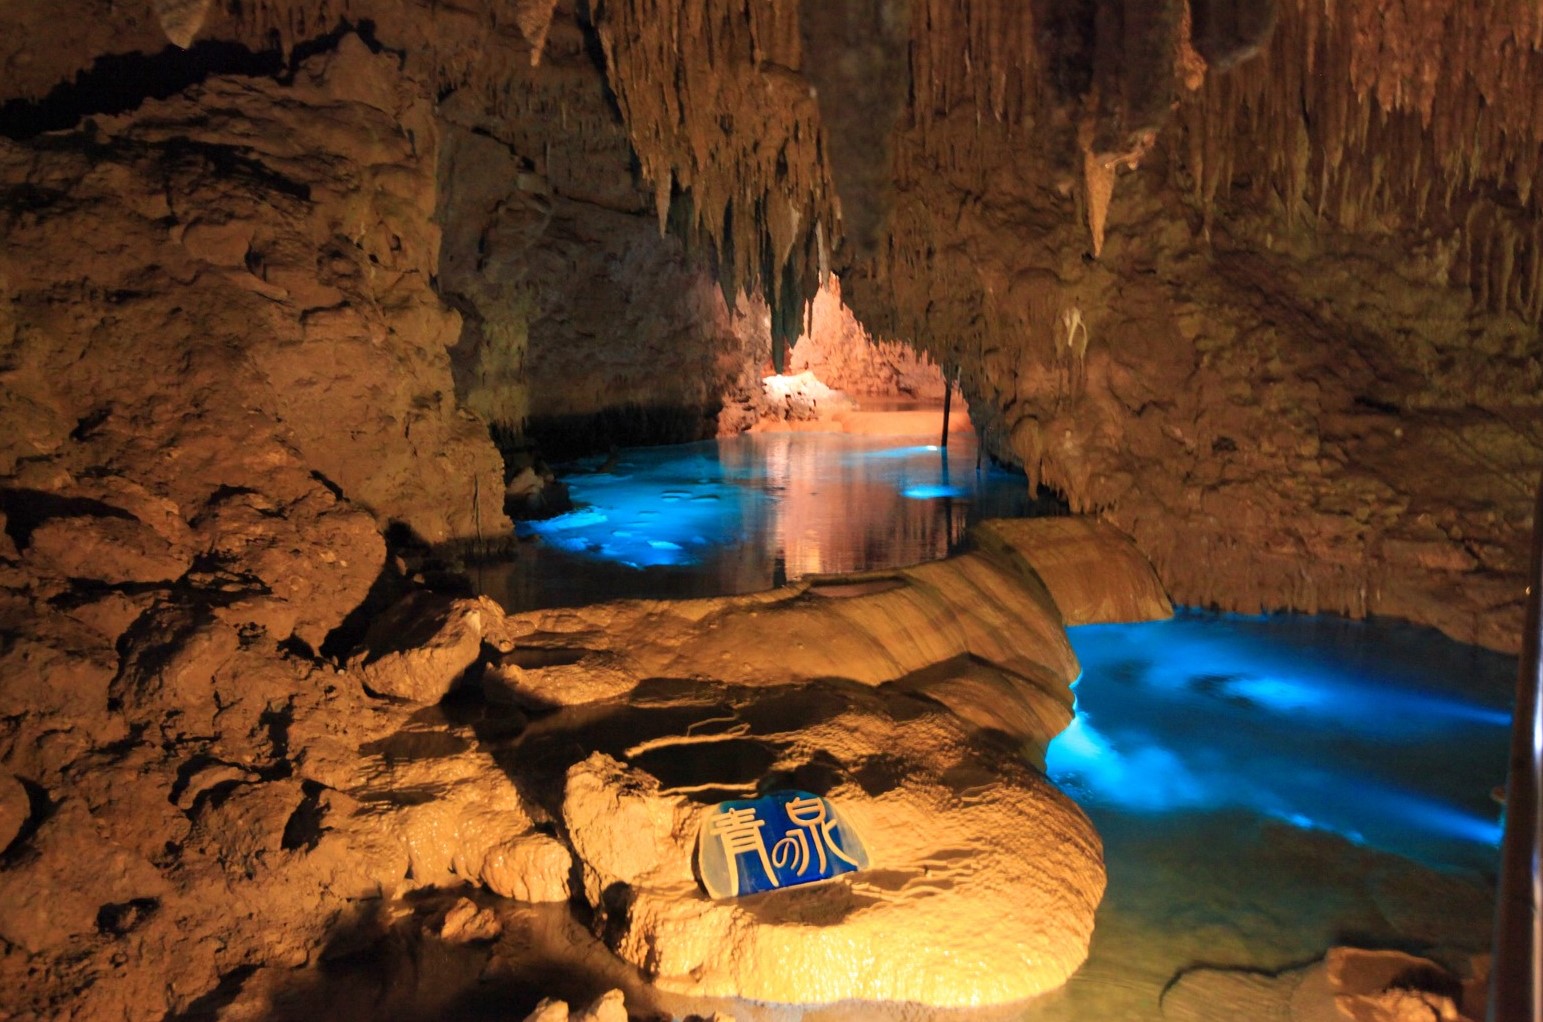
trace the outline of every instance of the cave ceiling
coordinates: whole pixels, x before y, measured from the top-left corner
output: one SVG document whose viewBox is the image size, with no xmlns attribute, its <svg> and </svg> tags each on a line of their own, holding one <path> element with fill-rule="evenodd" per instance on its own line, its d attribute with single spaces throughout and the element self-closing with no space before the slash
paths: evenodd
<svg viewBox="0 0 1543 1022">
<path fill-rule="evenodd" d="M 415 0 L 74 0 L 61 6 L 4 0 L 0 119 L 13 139 L 172 93 L 206 72 L 293 75 L 301 60 L 355 29 L 440 109 L 473 110 L 478 131 L 530 150 L 579 137 L 626 148 L 634 179 L 611 204 L 651 221 L 715 278 L 731 306 L 757 294 L 770 308 L 776 352 L 797 335 L 821 279 L 838 273 L 845 299 L 875 333 L 916 343 L 961 380 L 990 449 L 1063 494 L 1075 510 L 1101 512 L 1134 535 L 1180 600 L 1228 606 L 1399 613 L 1490 644 L 1513 645 L 1520 620 L 1522 566 L 1543 432 L 1538 413 L 1543 285 L 1543 216 L 1534 183 L 1543 167 L 1543 9 L 1532 0 L 1488 0 L 1460 6 L 1424 2 L 980 0 L 527 0 L 504 4 Z M 564 99 L 593 92 L 599 74 L 605 103 Z"/>
</svg>

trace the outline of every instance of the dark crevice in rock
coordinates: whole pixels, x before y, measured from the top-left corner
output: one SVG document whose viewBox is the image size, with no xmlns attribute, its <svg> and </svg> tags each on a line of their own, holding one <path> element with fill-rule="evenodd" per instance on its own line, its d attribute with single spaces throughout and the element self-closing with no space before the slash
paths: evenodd
<svg viewBox="0 0 1543 1022">
<path fill-rule="evenodd" d="M 18 488 L 0 489 L 0 512 L 5 515 L 5 531 L 19 549 L 25 549 L 34 530 L 46 520 L 61 517 L 109 517 L 134 520 L 132 515 L 121 509 L 94 499 L 77 497 L 65 497 L 44 491 Z"/>
<path fill-rule="evenodd" d="M 232 779 L 222 781 L 200 791 L 194 798 L 192 807 L 184 812 L 190 820 L 195 820 L 208 810 L 220 808 L 236 790 L 252 782 L 242 779 Z"/>
<path fill-rule="evenodd" d="M 276 643 L 276 647 L 281 653 L 298 660 L 318 665 L 324 665 L 328 662 L 308 643 L 297 636 L 292 635 Z"/>
<path fill-rule="evenodd" d="M 48 606 L 67 612 L 99 601 L 109 595 L 137 596 L 154 593 L 169 593 L 173 587 L 165 583 L 143 582 L 105 582 L 98 579 L 70 578 L 68 588 L 48 599 Z"/>
<path fill-rule="evenodd" d="M 27 795 L 29 811 L 27 817 L 8 846 L 0 854 L 0 868 L 10 867 L 18 863 L 24 855 L 31 838 L 42 824 L 52 815 L 57 806 L 43 786 L 34 781 L 19 776 L 15 779 L 21 784 Z"/>
<path fill-rule="evenodd" d="M 302 782 L 303 799 L 286 822 L 281 841 L 281 849 L 313 851 L 319 844 L 323 830 L 322 823 L 326 813 L 326 807 L 322 806 L 320 801 L 322 793 L 327 789 L 319 782 L 309 780 Z"/>
<path fill-rule="evenodd" d="M 318 470 L 312 470 L 310 474 L 312 478 L 328 490 L 333 496 L 339 500 L 345 499 L 343 491 L 341 487 Z"/>
<path fill-rule="evenodd" d="M 292 48 L 286 68 L 277 76 L 282 83 L 289 84 L 301 65 L 311 57 L 335 51 L 344 37 L 350 34 L 356 34 L 372 54 L 389 54 L 397 59 L 399 70 L 405 65 L 407 50 L 385 46 L 377 37 L 375 23 L 368 18 L 355 23 L 345 18 L 330 32 L 298 43 Z"/>
<path fill-rule="evenodd" d="M 159 899 L 151 897 L 143 897 L 124 902 L 103 905 L 98 911 L 96 921 L 98 931 L 104 934 L 120 936 L 127 934 L 137 927 L 160 907 Z"/>
<path fill-rule="evenodd" d="M 210 766 L 221 762 L 218 758 L 210 755 L 202 754 L 191 757 L 183 762 L 178 768 L 175 780 L 168 795 L 168 801 L 174 805 L 179 804 L 193 777 L 206 768 Z"/>
<path fill-rule="evenodd" d="M 397 572 L 388 557 L 387 566 L 382 570 L 360 604 L 334 629 L 325 637 L 318 652 L 327 661 L 340 665 L 359 646 L 374 619 L 399 601 L 413 586 Z M 387 530 L 388 549 L 393 552 L 401 544 L 393 541 L 393 530 Z"/>
<path fill-rule="evenodd" d="M 582 33 L 585 52 L 599 73 L 602 87 L 602 94 L 609 110 L 617 123 L 623 123 L 624 119 L 618 98 L 613 90 L 607 69 L 604 48 L 595 24 L 592 7 L 598 6 L 589 0 L 575 0 L 575 19 Z M 634 171 L 641 172 L 634 155 Z"/>
<path fill-rule="evenodd" d="M 216 986 L 193 1001 L 184 1012 L 166 1015 L 162 1022 L 211 1022 L 220 1016 L 221 1010 L 234 1002 L 246 982 L 258 970 L 256 965 L 244 965 L 221 975 Z"/>
<path fill-rule="evenodd" d="M 83 442 L 90 439 L 95 430 L 105 422 L 111 415 L 111 407 L 99 407 L 78 420 L 75 428 L 70 432 L 69 437 L 73 442 Z"/>
<path fill-rule="evenodd" d="M 206 39 L 185 50 L 170 45 L 156 54 L 133 53 L 104 55 L 79 74 L 73 82 L 61 83 L 36 103 L 14 98 L 0 106 L 0 135 L 17 140 L 27 140 L 46 132 L 71 129 L 90 115 L 116 115 L 135 109 L 145 101 L 166 99 L 215 75 L 275 76 L 284 70 L 284 60 L 277 48 L 255 52 L 240 44 Z"/>
<path fill-rule="evenodd" d="M 336 50 L 343 36 L 355 33 L 373 53 L 391 53 L 402 65 L 407 53 L 384 46 L 376 37 L 374 23 L 368 20 L 354 23 L 342 18 L 334 30 L 294 45 L 286 58 L 276 38 L 260 51 L 229 40 L 200 40 L 186 50 L 172 45 L 151 55 L 140 52 L 102 55 L 70 82 L 61 82 L 40 100 L 11 99 L 0 105 L 0 135 L 22 142 L 48 132 L 69 130 L 93 115 L 117 115 L 132 111 L 148 100 L 164 100 L 216 76 L 271 77 L 289 85 L 301 65 L 311 57 Z"/>
<path fill-rule="evenodd" d="M 280 708 L 271 708 L 263 712 L 259 717 L 259 725 L 267 731 L 272 755 L 276 761 L 286 761 L 289 753 L 289 729 L 293 721 L 293 705 L 287 705 Z"/>
<path fill-rule="evenodd" d="M 600 910 L 603 939 L 612 946 L 618 945 L 628 932 L 631 911 L 637 895 L 631 885 L 618 881 L 612 883 L 603 890 L 600 900 Z"/>
<path fill-rule="evenodd" d="M 525 433 L 547 457 L 555 461 L 563 461 L 603 452 L 619 447 L 638 447 L 693 442 L 715 436 L 720 405 L 684 406 L 654 406 L 628 405 L 605 408 L 592 414 L 548 415 L 533 416 L 528 420 Z"/>
<path fill-rule="evenodd" d="M 1356 395 L 1353 399 L 1353 403 L 1356 410 L 1373 412 L 1396 416 L 1402 415 L 1402 410 L 1398 405 L 1366 395 Z"/>
</svg>

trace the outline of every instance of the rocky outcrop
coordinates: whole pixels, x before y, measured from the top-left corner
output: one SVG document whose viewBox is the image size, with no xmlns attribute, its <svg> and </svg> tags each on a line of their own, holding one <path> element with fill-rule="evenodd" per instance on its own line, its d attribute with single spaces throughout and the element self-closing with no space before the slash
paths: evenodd
<svg viewBox="0 0 1543 1022">
<path fill-rule="evenodd" d="M 739 901 L 710 902 L 699 894 L 691 872 L 692 845 L 704 807 L 645 773 L 598 753 L 569 770 L 562 818 L 585 870 L 585 891 L 609 945 L 664 990 L 699 996 L 801 1004 L 872 1001 L 952 1007 L 1014 1003 L 1061 985 L 1083 959 L 1104 880 L 1098 841 L 1080 811 L 1034 770 L 968 740 L 959 724 L 907 696 L 845 691 L 840 685 L 815 684 L 796 690 L 725 692 L 734 717 L 752 723 L 750 741 L 766 750 L 773 771 L 792 773 L 817 761 L 830 778 L 827 794 L 856 827 L 870 853 L 871 870 L 817 885 Z M 734 777 L 714 778 L 710 734 L 729 742 L 734 732 L 700 726 L 651 738 L 648 755 L 694 755 L 700 762 L 689 782 L 732 785 Z M 885 962 L 884 968 L 852 969 L 852 961 Z"/>
<path fill-rule="evenodd" d="M 0 762 L 4 762 L 6 862 L 0 868 L 0 970 L 16 1017 L 142 1018 L 181 1014 L 228 976 L 306 960 L 351 900 L 400 889 L 411 865 L 427 884 L 464 874 L 526 898 L 563 898 L 567 877 L 503 771 L 481 763 L 485 777 L 415 779 L 444 790 L 433 814 L 399 790 L 360 748 L 404 728 L 409 709 L 382 712 L 360 679 L 318 656 L 389 569 L 381 529 L 394 522 L 431 541 L 502 530 L 500 464 L 482 423 L 455 406 L 446 351 L 457 325 L 430 287 L 436 260 L 434 122 L 391 60 L 350 35 L 298 67 L 293 82 L 217 76 L 172 99 L 26 142 L 0 141 L 5 246 L 0 263 L 0 499 L 6 542 L 0 546 Z"/>
<path fill-rule="evenodd" d="M 1031 564 L 1043 562 L 1082 619 L 1167 615 L 1162 597 L 1119 603 L 1114 592 L 1152 593 L 1155 576 L 1124 539 L 1105 527 L 995 533 L 964 557 L 876 575 L 833 577 L 752 596 L 688 601 L 632 601 L 511 616 L 526 665 L 491 669 L 516 703 L 564 709 L 535 722 L 505 756 L 539 764 L 563 795 L 538 798 L 560 819 L 581 870 L 584 896 L 596 913 L 596 931 L 615 953 L 640 968 L 658 990 L 689 996 L 807 1004 L 871 1000 L 948 1007 L 1012 1004 L 1059 985 L 1081 961 L 1103 881 L 1097 840 L 1081 814 L 1032 765 L 1070 718 L 1070 685 L 1080 672 L 1060 626 L 1062 615 Z M 868 849 L 871 867 L 818 886 L 715 902 L 702 895 L 692 872 L 693 843 L 708 803 L 781 787 L 812 791 L 835 800 Z M 1071 585 L 1072 561 L 1103 564 L 1102 571 Z M 1077 559 L 1056 555 L 1066 536 L 1074 534 Z M 883 969 L 851 969 L 852 960 L 886 962 Z M 602 668 L 603 684 L 588 683 L 594 668 Z"/>
<path fill-rule="evenodd" d="M 125 475 L 154 499 L 171 500 L 186 522 L 218 487 L 238 488 L 287 466 L 314 476 L 384 522 L 398 521 L 432 542 L 501 530 L 501 470 L 483 425 L 453 404 L 446 351 L 457 325 L 430 288 L 439 238 L 430 221 L 435 195 L 432 117 L 355 36 L 348 36 L 332 59 L 310 63 L 287 90 L 257 79 L 218 79 L 134 117 L 98 121 L 74 133 L 0 149 L 12 195 L 32 197 L 11 206 L 4 265 L 8 374 L 9 466 L 29 458 L 29 472 L 95 469 L 98 476 Z M 63 495 L 57 477 L 35 487 Z M 104 519 L 96 529 L 126 528 Z M 222 508 L 242 503 L 221 494 Z"/>
<path fill-rule="evenodd" d="M 807 321 L 809 329 L 798 338 L 790 353 L 788 374 L 811 372 L 825 385 L 850 395 L 869 395 L 907 398 L 938 403 L 944 400 L 945 384 L 942 370 L 928 356 L 904 341 L 886 340 L 873 337 L 842 302 L 839 279 L 832 275 L 812 300 Z"/>
<path fill-rule="evenodd" d="M 438 703 L 481 657 L 484 643 L 505 654 L 512 649 L 513 643 L 504 633 L 502 611 L 485 596 L 474 599 L 449 599 L 425 592 L 413 593 L 374 619 L 361 647 L 350 659 L 350 666 L 372 693 L 422 703 Z"/>
<path fill-rule="evenodd" d="M 1007 560 L 1021 559 L 1032 573 L 1044 583 L 1066 626 L 1158 620 L 1172 616 L 1172 604 L 1148 562 L 1125 535 L 1102 521 L 1083 517 L 988 520 L 977 526 L 971 534 L 973 542 Z"/>
<path fill-rule="evenodd" d="M 621 445 L 690 441 L 736 431 L 753 421 L 761 366 L 769 356 L 769 327 L 763 312 L 741 295 L 734 311 L 716 279 L 674 236 L 665 235 L 655 214 L 653 192 L 634 176 L 632 149 L 572 11 L 551 26 L 540 69 L 513 71 L 511 109 L 493 110 L 474 92 L 460 92 L 438 109 L 445 126 L 438 219 L 445 226 L 440 286 L 465 316 L 461 336 L 452 352 L 459 397 L 502 430 L 530 433 L 548 457 L 569 456 Z M 560 117 L 567 129 L 551 130 L 547 117 Z"/>
<path fill-rule="evenodd" d="M 1026 566 L 983 552 L 868 576 L 835 576 L 830 587 L 803 583 L 749 596 L 677 601 L 628 601 L 577 608 L 528 612 L 510 618 L 517 641 L 532 635 L 544 637 L 542 644 L 611 650 L 625 659 L 635 677 L 712 677 L 729 684 L 766 685 L 836 676 L 876 687 L 957 658 L 975 658 L 1043 685 L 1052 699 L 1070 708 L 1068 687 L 1079 670 L 1046 587 Z"/>
<path fill-rule="evenodd" d="M 1485 1017 L 1486 963 L 1479 961 L 1480 975 L 1462 980 L 1430 960 L 1401 952 L 1335 946 L 1318 962 L 1269 975 L 1245 969 L 1224 970 L 1201 967 L 1185 974 L 1164 995 L 1163 1018 L 1183 1022 L 1223 1017 L 1279 1018 L 1293 1022 L 1332 1018 L 1364 1022 L 1410 1022 L 1433 1019 L 1467 1022 Z"/>
</svg>

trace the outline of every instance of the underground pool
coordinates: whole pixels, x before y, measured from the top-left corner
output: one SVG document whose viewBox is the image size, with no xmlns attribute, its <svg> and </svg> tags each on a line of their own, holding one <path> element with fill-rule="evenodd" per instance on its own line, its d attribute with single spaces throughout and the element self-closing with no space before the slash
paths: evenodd
<svg viewBox="0 0 1543 1022">
<path fill-rule="evenodd" d="M 1108 881 L 1088 961 L 1064 988 L 1014 1010 L 1021 1022 L 1265 1017 L 1284 980 L 1334 946 L 1394 948 L 1428 956 L 1461 976 L 1489 944 L 1509 716 L 1517 661 L 1404 623 L 1283 614 L 1251 617 L 1182 609 L 1169 621 L 1068 629 L 1083 672 L 1075 688 L 1077 716 L 1048 749 L 1047 772 L 1087 813 L 1103 839 Z M 988 467 L 977 474 L 972 437 L 959 437 L 946 457 L 929 438 L 770 433 L 676 447 L 626 450 L 609 464 L 581 462 L 569 477 L 575 511 L 523 527 L 528 538 L 512 571 L 483 570 L 482 587 L 514 611 L 626 597 L 682 597 L 754 592 L 803 576 L 878 568 L 941 558 L 963 547 L 972 522 L 1055 511 L 1027 500 L 1024 477 Z M 739 1007 L 748 1018 L 874 1018 L 870 1009 Z M 610 976 L 646 1002 L 650 995 L 624 976 Z"/>
<path fill-rule="evenodd" d="M 901 437 L 827 433 L 755 433 L 683 445 L 624 449 L 613 459 L 596 457 L 565 467 L 575 509 L 550 519 L 519 523 L 524 542 L 511 564 L 477 567 L 480 587 L 512 612 L 625 597 L 700 597 L 761 591 L 806 575 L 886 568 L 939 559 L 958 547 L 969 525 L 981 519 L 1056 511 L 1053 500 L 1031 501 L 1023 474 L 978 462 L 974 435 L 957 431 L 944 451 L 935 434 Z"/>
</svg>

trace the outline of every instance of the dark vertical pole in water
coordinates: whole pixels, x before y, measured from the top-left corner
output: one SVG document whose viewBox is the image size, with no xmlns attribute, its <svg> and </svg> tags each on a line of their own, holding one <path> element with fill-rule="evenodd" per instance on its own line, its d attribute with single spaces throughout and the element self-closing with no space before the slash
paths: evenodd
<svg viewBox="0 0 1543 1022">
<path fill-rule="evenodd" d="M 1540 600 L 1543 596 L 1543 488 L 1541 484 L 1535 511 L 1528 602 L 1511 741 L 1492 968 L 1487 1011 L 1488 1022 L 1543 1022 L 1543 877 L 1540 873 L 1540 851 L 1543 847 L 1543 790 L 1543 704 L 1539 697 L 1543 687 L 1543 617 L 1540 613 Z"/>
<path fill-rule="evenodd" d="M 953 386 L 947 379 L 945 373 L 945 399 L 943 411 L 943 417 L 942 434 L 939 446 L 945 451 L 947 450 L 950 428 L 951 399 Z"/>
</svg>

